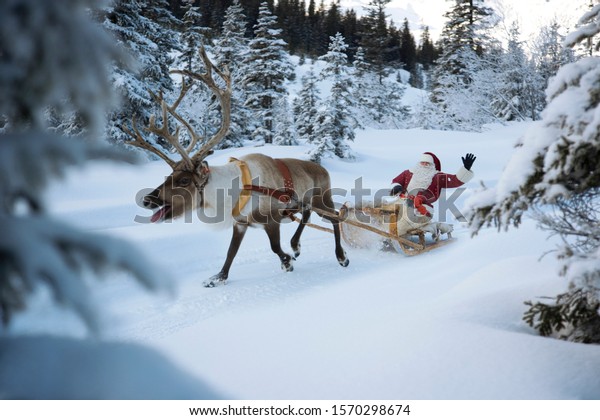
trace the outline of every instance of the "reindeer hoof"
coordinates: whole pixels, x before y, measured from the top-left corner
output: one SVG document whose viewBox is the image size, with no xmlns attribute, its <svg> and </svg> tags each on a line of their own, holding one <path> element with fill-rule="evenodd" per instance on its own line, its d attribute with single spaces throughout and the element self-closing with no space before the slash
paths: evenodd
<svg viewBox="0 0 600 420">
<path fill-rule="evenodd" d="M 293 271 L 293 262 L 292 264 L 293 259 L 294 258 L 288 257 L 281 260 L 281 266 L 282 270 L 286 272 L 290 272 Z"/>
<path fill-rule="evenodd" d="M 209 280 L 203 283 L 204 287 L 211 288 L 221 285 L 225 285 L 227 282 L 227 276 L 225 276 L 221 273 L 218 274 L 213 276 L 209 278 Z"/>
<path fill-rule="evenodd" d="M 338 260 L 339 264 L 343 267 L 347 267 L 349 265 L 349 261 L 344 252 L 344 254 L 343 258 L 338 258 Z"/>
<path fill-rule="evenodd" d="M 300 256 L 301 252 L 301 247 L 299 244 L 297 247 L 293 249 L 294 253 L 294 258 L 296 258 Z"/>
<path fill-rule="evenodd" d="M 227 281 L 225 280 L 209 280 L 205 282 L 204 283 L 204 287 L 209 288 L 213 288 L 218 286 L 227 284 Z"/>
</svg>

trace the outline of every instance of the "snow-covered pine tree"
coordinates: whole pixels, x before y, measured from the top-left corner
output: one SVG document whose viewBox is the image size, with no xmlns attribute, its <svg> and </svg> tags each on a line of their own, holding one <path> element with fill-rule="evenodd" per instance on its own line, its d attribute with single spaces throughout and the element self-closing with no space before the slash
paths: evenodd
<svg viewBox="0 0 600 420">
<path fill-rule="evenodd" d="M 245 35 L 247 28 L 247 20 L 239 0 L 234 0 L 231 6 L 226 10 L 225 19 L 222 29 L 222 35 L 216 40 L 214 49 L 215 59 L 215 64 L 220 68 L 227 67 L 233 76 L 236 75 L 244 57 L 249 53 L 248 41 Z"/>
<path fill-rule="evenodd" d="M 184 64 L 176 67 L 188 69 L 188 71 L 197 72 L 203 67 L 203 65 L 198 53 L 201 46 L 206 44 L 211 31 L 210 28 L 200 26 L 202 16 L 198 7 L 194 5 L 194 0 L 181 0 L 182 8 L 184 12 L 182 19 L 181 47 L 182 51 L 178 61 Z"/>
<path fill-rule="evenodd" d="M 488 35 L 487 32 L 490 26 L 489 20 L 493 13 L 491 9 L 482 5 L 482 0 L 452 0 L 453 5 L 449 11 L 444 14 L 446 21 L 443 28 L 440 43 L 443 47 L 441 56 L 438 58 L 436 76 L 442 73 L 449 73 L 456 76 L 464 83 L 468 83 L 470 78 L 469 65 L 473 53 L 479 55 L 483 54 Z"/>
<path fill-rule="evenodd" d="M 532 88 L 537 94 L 535 102 L 540 104 L 540 111 L 546 106 L 546 98 L 545 91 L 551 78 L 555 76 L 559 68 L 564 65 L 574 61 L 573 51 L 569 48 L 565 48 L 564 43 L 565 35 L 561 33 L 562 28 L 558 22 L 554 21 L 548 25 L 542 27 L 539 34 L 534 41 L 531 49 L 533 62 L 535 63 L 537 77 Z"/>
<path fill-rule="evenodd" d="M 400 55 L 403 69 L 407 71 L 412 74 L 416 71 L 417 57 L 417 48 L 415 39 L 410 30 L 409 23 L 407 18 L 404 18 L 401 34 L 401 40 Z"/>
<path fill-rule="evenodd" d="M 600 316 L 598 312 L 600 297 L 600 234 L 598 230 L 600 219 L 599 207 L 600 199 L 600 125 L 597 116 L 600 111 L 600 57 L 586 57 L 576 62 L 562 65 L 546 90 L 548 104 L 542 114 L 542 120 L 535 123 L 527 132 L 512 157 L 495 187 L 481 190 L 465 204 L 471 208 L 467 217 L 475 234 L 484 226 L 494 224 L 501 228 L 520 225 L 523 213 L 532 208 L 538 208 L 538 219 L 542 227 L 561 237 L 564 243 L 557 255 L 564 263 L 560 274 L 568 280 L 568 291 L 556 297 L 554 303 L 530 303 L 524 319 L 543 334 L 584 342 L 600 342 Z M 600 3 L 583 16 L 580 22 L 582 26 L 566 38 L 566 46 L 571 47 L 591 35 L 600 33 Z"/>
<path fill-rule="evenodd" d="M 362 19 L 362 26 L 360 44 L 364 51 L 366 61 L 371 65 L 371 71 L 375 73 L 381 82 L 389 74 L 389 70 L 386 65 L 384 60 L 389 39 L 387 20 L 388 16 L 385 12 L 386 7 L 392 0 L 369 0 L 368 6 L 364 6 L 365 11 L 365 15 Z"/>
<path fill-rule="evenodd" d="M 394 21 L 391 19 L 389 25 L 387 29 L 387 41 L 385 46 L 384 55 L 384 61 L 388 67 L 396 66 L 400 66 L 403 64 L 402 49 L 402 37 L 401 32 L 395 25 Z"/>
<path fill-rule="evenodd" d="M 540 86 L 540 81 L 532 62 L 528 58 L 523 48 L 518 24 L 514 22 L 509 31 L 508 45 L 505 53 L 501 57 L 493 70 L 495 77 L 486 76 L 482 78 L 488 82 L 486 90 L 491 94 L 492 100 L 490 105 L 493 113 L 503 121 L 522 121 L 528 119 L 534 120 L 538 119 L 542 104 L 538 103 L 539 93 L 535 90 L 535 86 Z M 488 71 L 493 68 L 487 67 Z"/>
<path fill-rule="evenodd" d="M 320 92 L 317 82 L 317 78 L 312 67 L 301 79 L 302 85 L 300 90 L 294 101 L 293 107 L 295 124 L 298 137 L 310 143 L 314 143 L 314 126 L 318 112 L 318 105 L 321 101 Z"/>
<path fill-rule="evenodd" d="M 463 58 L 470 57 L 465 69 L 465 74 L 468 73 L 468 79 L 449 73 L 435 75 L 436 88 L 430 96 L 432 104 L 424 108 L 435 114 L 428 119 L 433 124 L 429 128 L 446 130 L 469 131 L 480 131 L 485 124 L 499 121 L 490 106 L 492 99 L 488 87 L 498 82 L 497 66 L 500 56 L 500 51 L 490 51 L 480 58 L 474 51 L 464 50 Z M 438 73 L 436 68 L 433 73 Z"/>
<path fill-rule="evenodd" d="M 426 87 L 426 82 L 427 78 L 424 67 L 421 63 L 416 63 L 413 71 L 410 76 L 410 85 L 418 89 L 424 90 Z"/>
<path fill-rule="evenodd" d="M 401 129 L 407 127 L 411 112 L 410 107 L 403 104 L 403 99 L 406 89 L 406 85 L 401 82 L 400 74 L 394 79 L 385 80 L 382 86 L 382 105 L 384 105 L 384 112 L 381 113 L 380 120 L 378 121 L 382 129 Z"/>
<path fill-rule="evenodd" d="M 358 122 L 352 112 L 357 108 L 350 91 L 352 87 L 348 67 L 346 51 L 347 45 L 342 35 L 339 33 L 330 38 L 329 53 L 319 58 L 326 63 L 320 75 L 321 79 L 328 79 L 332 84 L 330 95 L 320 106 L 316 121 L 314 135 L 315 147 L 310 153 L 310 159 L 319 163 L 323 157 L 332 154 L 344 159 L 353 159 L 354 157 L 348 142 L 354 140 L 355 132 Z"/>
<path fill-rule="evenodd" d="M 374 76 L 370 71 L 370 65 L 367 63 L 363 47 L 359 47 L 356 52 L 352 66 L 352 86 L 351 95 L 353 96 L 356 103 L 356 117 L 359 121 L 361 126 L 370 126 L 371 122 L 370 111 L 371 106 L 370 103 L 371 98 L 370 91 L 370 86 L 375 83 Z"/>
<path fill-rule="evenodd" d="M 298 145 L 297 133 L 293 122 L 293 118 L 289 104 L 288 98 L 285 95 L 280 97 L 275 105 L 274 126 L 274 131 L 273 144 L 284 146 Z"/>
<path fill-rule="evenodd" d="M 45 287 L 55 301 L 78 315 L 93 332 L 98 330 L 98 321 L 87 281 L 92 274 L 100 275 L 107 269 L 119 269 L 131 273 L 148 288 L 154 288 L 162 284 L 161 274 L 133 247 L 124 241 L 79 230 L 53 218 L 47 212 L 43 193 L 50 181 L 64 175 L 68 168 L 85 165 L 91 159 L 124 159 L 123 155 L 98 140 L 104 128 L 107 109 L 114 99 L 111 83 L 106 72 L 106 63 L 125 58 L 112 38 L 90 19 L 90 11 L 96 6 L 96 1 L 66 0 L 60 2 L 41 0 L 13 0 L 0 2 L 0 118 L 6 122 L 0 133 L 0 258 L 0 317 L 6 325 L 16 311 L 27 309 L 30 294 Z M 66 137 L 48 132 L 47 109 L 53 109 L 56 117 L 77 111 L 85 123 L 85 138 Z"/>
<path fill-rule="evenodd" d="M 438 129 L 442 124 L 441 119 L 441 115 L 437 114 L 438 108 L 428 97 L 421 96 L 420 100 L 412 105 L 412 113 L 409 125 L 412 127 L 422 128 L 427 130 L 432 129 Z"/>
<path fill-rule="evenodd" d="M 430 68 L 435 62 L 437 58 L 437 52 L 433 42 L 430 37 L 430 32 L 428 26 L 424 26 L 420 29 L 422 30 L 421 36 L 417 50 L 417 61 L 423 65 L 424 70 L 429 70 Z"/>
<path fill-rule="evenodd" d="M 215 63 L 219 68 L 228 68 L 231 74 L 232 91 L 231 108 L 231 123 L 229 132 L 219 147 L 223 148 L 238 147 L 242 145 L 244 140 L 251 137 L 253 124 L 251 112 L 245 105 L 247 98 L 246 92 L 242 85 L 246 64 L 244 60 L 249 53 L 249 40 L 245 36 L 247 28 L 247 20 L 239 0 L 234 0 L 232 4 L 226 11 L 221 36 L 216 40 L 214 49 Z"/>
<path fill-rule="evenodd" d="M 254 29 L 254 37 L 249 44 L 250 51 L 243 61 L 245 72 L 242 77 L 241 83 L 247 94 L 246 105 L 253 111 L 256 127 L 252 139 L 272 144 L 274 132 L 273 117 L 274 105 L 281 96 L 286 94 L 285 81 L 293 78 L 293 68 L 288 54 L 285 49 L 286 44 L 281 38 L 281 29 L 277 29 L 277 17 L 273 15 L 267 2 L 261 2 L 259 9 L 259 17 Z"/>
<path fill-rule="evenodd" d="M 452 124 L 465 130 L 480 130 L 484 124 L 495 122 L 504 122 L 503 116 L 508 118 L 512 115 L 506 112 L 505 108 L 516 107 L 519 99 L 512 96 L 507 100 L 504 94 L 513 93 L 509 89 L 518 87 L 518 84 L 510 85 L 514 80 L 507 80 L 515 69 L 504 66 L 507 56 L 506 52 L 499 45 L 494 48 L 489 48 L 487 52 L 481 56 L 474 55 L 469 67 L 470 81 L 448 91 L 453 92 L 448 99 L 454 111 Z M 508 101 L 512 99 L 514 103 Z M 501 112 L 505 112 L 501 117 Z"/>
<path fill-rule="evenodd" d="M 442 52 L 432 73 L 431 81 L 432 91 L 431 100 L 436 105 L 432 108 L 437 115 L 445 117 L 439 120 L 440 126 L 435 128 L 446 129 L 468 130 L 479 125 L 479 121 L 472 121 L 473 112 L 479 112 L 479 105 L 477 101 L 470 103 L 468 107 L 464 106 L 465 99 L 464 95 L 473 79 L 473 73 L 479 70 L 478 64 L 478 58 L 482 56 L 489 45 L 489 30 L 492 25 L 493 10 L 483 5 L 481 0 L 452 0 L 453 5 L 449 11 L 445 14 L 446 20 L 440 41 L 440 45 Z M 456 93 L 463 97 L 456 98 Z"/>
<path fill-rule="evenodd" d="M 556 20 L 547 25 L 542 27 L 539 34 L 533 44 L 533 56 L 536 62 L 537 70 L 543 77 L 546 82 L 557 73 L 558 69 L 564 65 L 573 61 L 574 57 L 571 49 L 564 46 L 565 37 L 563 28 Z"/>
<path fill-rule="evenodd" d="M 373 67 L 366 62 L 364 58 L 363 49 L 359 46 L 353 64 L 351 96 L 354 104 L 353 114 L 360 127 L 386 128 L 396 128 L 405 127 L 410 110 L 402 102 L 406 87 L 397 76 L 395 80 L 390 77 L 380 80 L 376 73 L 372 71 Z"/>
<path fill-rule="evenodd" d="M 431 69 L 437 58 L 437 51 L 433 43 L 430 38 L 429 27 L 425 26 L 420 27 L 422 31 L 417 50 L 417 64 L 415 73 L 411 77 L 411 85 L 418 88 L 428 90 L 430 89 L 430 77 Z"/>
<path fill-rule="evenodd" d="M 378 129 L 405 128 L 410 114 L 410 109 L 403 104 L 403 97 L 407 87 L 396 78 L 388 78 L 380 82 L 378 78 L 375 74 L 368 72 L 359 83 L 364 86 L 363 93 L 355 102 L 354 114 L 362 127 L 369 127 Z"/>
<path fill-rule="evenodd" d="M 318 7 L 315 0 L 309 0 L 308 4 L 306 20 L 306 30 L 303 36 L 304 48 L 307 54 L 311 56 L 322 54 L 326 51 L 327 38 L 324 34 L 322 28 L 324 6 L 323 2 Z"/>
<path fill-rule="evenodd" d="M 146 121 L 155 111 L 155 104 L 152 100 L 148 91 L 159 92 L 169 92 L 173 90 L 173 82 L 169 72 L 173 59 L 172 51 L 179 50 L 178 36 L 174 29 L 178 23 L 168 10 L 166 0 L 141 1 L 137 0 L 116 0 L 113 6 L 107 8 L 104 18 L 104 26 L 133 57 L 137 64 L 136 71 L 132 71 L 125 61 L 117 61 L 113 68 L 113 86 L 123 98 L 123 103 L 118 111 L 111 114 L 107 133 L 109 141 L 118 142 L 126 141 L 128 136 L 121 127 L 128 126 L 132 115 L 136 115 L 139 121 Z M 163 147 L 168 147 L 165 142 L 161 142 Z"/>
</svg>

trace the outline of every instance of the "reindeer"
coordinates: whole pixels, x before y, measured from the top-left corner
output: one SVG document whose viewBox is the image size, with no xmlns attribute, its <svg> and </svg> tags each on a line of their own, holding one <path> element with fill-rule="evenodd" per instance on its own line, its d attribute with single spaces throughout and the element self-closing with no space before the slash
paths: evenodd
<svg viewBox="0 0 600 420">
<path fill-rule="evenodd" d="M 133 117 L 132 130 L 123 128 L 132 138 L 129 144 L 152 152 L 169 164 L 172 170 L 165 182 L 143 198 L 143 207 L 156 210 L 151 218 L 152 222 L 170 220 L 196 209 L 217 211 L 233 225 L 233 232 L 225 262 L 219 273 L 209 278 L 204 286 L 211 287 L 226 283 L 232 263 L 249 226 L 262 226 L 270 241 L 271 250 L 280 258 L 282 270 L 293 271 L 292 260 L 299 256 L 301 251 L 300 236 L 313 211 L 332 223 L 335 240 L 335 254 L 340 266 L 347 267 L 349 261 L 340 242 L 339 220 L 331 216 L 335 211 L 331 193 L 330 177 L 326 169 L 316 163 L 295 159 L 275 159 L 262 154 L 249 154 L 222 166 L 210 166 L 206 160 L 214 148 L 226 135 L 230 126 L 231 78 L 228 70 L 220 71 L 210 60 L 202 47 L 200 52 L 205 68 L 205 73 L 197 73 L 185 70 L 174 70 L 173 73 L 181 74 L 183 78 L 180 95 L 172 105 L 168 105 L 161 94 L 152 94 L 153 99 L 160 104 L 162 112 L 162 126 L 158 126 L 153 115 L 144 130 L 163 138 L 177 150 L 182 159 L 176 163 L 144 138 Z M 201 142 L 200 148 L 190 157 L 191 150 L 203 139 L 178 112 L 177 108 L 195 81 L 205 83 L 219 101 L 222 115 L 221 126 L 211 139 Z M 301 213 L 300 223 L 291 240 L 294 258 L 282 250 L 280 242 L 280 225 L 283 219 Z M 186 148 L 179 140 L 180 125 L 185 127 L 191 138 Z M 169 129 L 169 116 L 179 124 L 173 133 Z M 216 73 L 225 85 L 222 89 L 212 75 Z M 227 198 L 219 200 L 228 191 Z"/>
</svg>

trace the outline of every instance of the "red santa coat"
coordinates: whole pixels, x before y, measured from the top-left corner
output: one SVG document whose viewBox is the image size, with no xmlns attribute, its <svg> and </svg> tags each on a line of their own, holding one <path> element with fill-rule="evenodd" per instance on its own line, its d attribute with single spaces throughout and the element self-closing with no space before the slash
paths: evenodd
<svg viewBox="0 0 600 420">
<path fill-rule="evenodd" d="M 433 177 L 430 185 L 424 190 L 418 191 L 405 191 L 412 178 L 413 174 L 409 169 L 404 171 L 392 180 L 392 183 L 401 185 L 403 188 L 403 193 L 407 193 L 411 195 L 415 195 L 420 198 L 419 202 L 430 206 L 439 199 L 442 189 L 449 188 L 456 188 L 464 184 L 472 179 L 474 175 L 473 172 L 463 167 L 454 175 L 441 172 L 437 172 Z"/>
</svg>

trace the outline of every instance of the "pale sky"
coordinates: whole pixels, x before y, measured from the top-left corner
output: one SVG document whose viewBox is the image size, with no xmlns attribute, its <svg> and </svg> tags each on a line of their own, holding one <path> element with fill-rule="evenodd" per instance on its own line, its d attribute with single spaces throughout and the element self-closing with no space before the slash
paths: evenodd
<svg viewBox="0 0 600 420">
<path fill-rule="evenodd" d="M 488 7 L 492 7 L 506 17 L 506 27 L 515 20 L 519 22 L 524 40 L 537 35 L 537 28 L 548 23 L 554 18 L 564 26 L 572 29 L 574 24 L 584 12 L 589 4 L 590 0 L 486 0 L 485 3 Z M 443 14 L 451 8 L 452 2 L 448 0 L 392 0 L 385 10 L 394 21 L 397 27 L 401 25 L 405 17 L 409 20 L 410 27 L 418 41 L 420 34 L 419 28 L 423 24 L 429 26 L 433 39 L 437 40 L 445 21 Z M 360 15 L 363 10 L 363 6 L 368 4 L 370 0 L 341 0 L 341 6 L 353 8 Z"/>
</svg>

